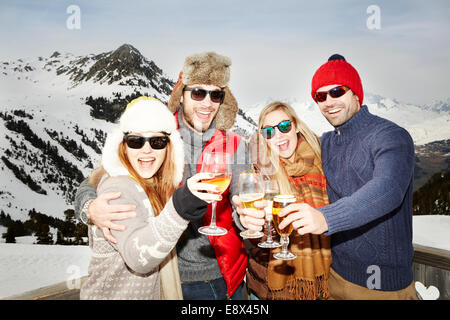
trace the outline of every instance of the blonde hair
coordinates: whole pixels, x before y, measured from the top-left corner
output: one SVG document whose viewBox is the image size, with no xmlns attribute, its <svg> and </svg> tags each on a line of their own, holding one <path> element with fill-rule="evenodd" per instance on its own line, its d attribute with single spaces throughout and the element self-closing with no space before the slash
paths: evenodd
<svg viewBox="0 0 450 320">
<path fill-rule="evenodd" d="M 296 194 L 297 192 L 290 182 L 289 177 L 281 165 L 279 155 L 271 150 L 270 146 L 264 137 L 263 138 L 260 132 L 264 124 L 264 121 L 268 114 L 277 110 L 281 110 L 286 113 L 289 118 L 293 123 L 297 132 L 298 139 L 303 138 L 311 147 L 315 155 L 319 159 L 321 159 L 321 150 L 320 141 L 316 134 L 302 121 L 300 120 L 295 111 L 289 104 L 278 101 L 274 101 L 263 108 L 260 114 L 258 122 L 257 141 L 258 150 L 256 155 L 257 159 L 255 167 L 265 175 L 277 180 L 280 188 L 280 192 L 284 194 Z"/>
</svg>

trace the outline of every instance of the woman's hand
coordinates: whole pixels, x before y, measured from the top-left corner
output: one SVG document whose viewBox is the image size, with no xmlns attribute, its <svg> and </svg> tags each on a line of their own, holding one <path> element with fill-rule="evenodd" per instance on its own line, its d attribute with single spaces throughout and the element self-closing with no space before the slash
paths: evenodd
<svg viewBox="0 0 450 320">
<path fill-rule="evenodd" d="M 241 224 L 247 229 L 253 231 L 261 231 L 265 223 L 265 213 L 264 209 L 267 205 L 267 201 L 263 200 L 259 201 L 255 201 L 254 205 L 256 209 L 248 209 L 243 208 L 240 197 L 236 195 L 232 199 L 236 207 L 236 210 L 239 215 Z"/>
<path fill-rule="evenodd" d="M 204 201 L 208 203 L 215 201 L 221 201 L 222 197 L 220 193 L 220 188 L 214 185 L 202 182 L 200 180 L 208 180 L 214 178 L 214 174 L 208 173 L 198 173 L 193 176 L 187 180 L 187 185 L 192 194 Z"/>
<path fill-rule="evenodd" d="M 95 225 L 102 230 L 105 238 L 110 242 L 116 244 L 117 240 L 111 234 L 110 230 L 123 231 L 125 230 L 125 226 L 114 223 L 113 221 L 124 220 L 136 217 L 136 212 L 134 212 L 136 206 L 131 204 L 127 205 L 118 204 L 112 205 L 108 201 L 120 198 L 121 194 L 120 192 L 103 193 L 89 204 L 88 210 L 89 220 Z"/>
</svg>

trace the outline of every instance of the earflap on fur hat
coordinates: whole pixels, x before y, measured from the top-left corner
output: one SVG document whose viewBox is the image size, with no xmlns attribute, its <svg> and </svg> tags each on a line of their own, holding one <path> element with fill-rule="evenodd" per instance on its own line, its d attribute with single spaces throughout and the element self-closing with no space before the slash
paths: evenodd
<svg viewBox="0 0 450 320">
<path fill-rule="evenodd" d="M 177 112 L 180 106 L 181 97 L 183 93 L 183 90 L 185 86 L 182 81 L 182 70 L 179 75 L 178 79 L 172 91 L 168 104 L 168 109 L 173 113 Z"/>
<path fill-rule="evenodd" d="M 216 116 L 216 128 L 221 130 L 225 130 L 229 129 L 234 125 L 236 114 L 238 111 L 238 105 L 237 101 L 233 95 L 228 87 L 224 87 L 225 95 L 223 103 L 221 104 L 218 112 Z"/>
<path fill-rule="evenodd" d="M 178 80 L 173 89 L 168 105 L 169 110 L 174 113 L 178 111 L 183 90 L 187 85 L 198 84 L 215 85 L 221 87 L 225 92 L 225 97 L 223 102 L 220 106 L 216 118 L 216 128 L 222 130 L 230 129 L 234 123 L 238 109 L 238 105 L 237 101 L 231 92 L 228 86 L 230 74 L 231 59 L 213 52 L 206 52 L 204 53 L 194 54 L 186 57 L 182 72 L 180 72 Z"/>
<path fill-rule="evenodd" d="M 177 130 L 176 121 L 173 115 L 162 102 L 154 98 L 148 97 L 140 97 L 130 102 L 121 117 L 119 123 L 119 128 L 116 127 L 113 131 L 108 134 L 105 143 L 102 154 L 102 165 L 110 176 L 128 175 L 129 173 L 125 166 L 121 163 L 118 153 L 119 144 L 123 141 L 124 134 L 130 132 L 136 133 L 155 132 L 163 132 L 168 134 L 173 147 L 172 159 L 169 159 L 175 163 L 175 174 L 173 184 L 177 187 L 182 180 L 184 168 L 184 154 L 183 143 L 180 135 Z"/>
</svg>

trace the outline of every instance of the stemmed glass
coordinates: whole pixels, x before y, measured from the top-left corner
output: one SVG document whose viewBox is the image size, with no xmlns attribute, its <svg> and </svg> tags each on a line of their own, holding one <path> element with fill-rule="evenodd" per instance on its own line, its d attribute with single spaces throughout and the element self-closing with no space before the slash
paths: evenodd
<svg viewBox="0 0 450 320">
<path fill-rule="evenodd" d="M 296 255 L 288 251 L 289 240 L 289 236 L 293 230 L 292 224 L 290 224 L 284 228 L 280 230 L 279 225 L 287 216 L 279 217 L 278 213 L 285 207 L 292 203 L 296 202 L 295 196 L 291 195 L 278 195 L 274 197 L 272 211 L 274 226 L 281 238 L 282 247 L 282 251 L 274 254 L 274 258 L 281 260 L 292 260 L 296 258 Z"/>
<path fill-rule="evenodd" d="M 261 174 L 259 172 L 251 170 L 246 171 L 241 171 L 239 178 L 239 196 L 243 207 L 247 209 L 257 210 L 254 206 L 254 202 L 262 200 L 264 196 L 264 186 Z M 240 233 L 242 238 L 261 238 L 264 234 L 259 231 L 245 230 Z"/>
<path fill-rule="evenodd" d="M 228 153 L 211 152 L 205 154 L 202 164 L 201 172 L 210 173 L 214 175 L 213 179 L 203 180 L 201 182 L 214 185 L 220 188 L 221 195 L 228 187 L 231 181 L 231 176 L 232 172 L 231 165 L 231 157 Z M 210 225 L 201 227 L 197 230 L 202 234 L 212 236 L 218 236 L 225 235 L 228 231 L 224 228 L 216 226 L 216 211 L 217 201 L 212 201 L 212 212 Z"/>
<path fill-rule="evenodd" d="M 278 242 L 273 240 L 272 235 L 272 230 L 271 226 L 272 222 L 272 210 L 273 200 L 275 196 L 279 194 L 279 186 L 277 180 L 272 179 L 264 180 L 264 184 L 265 192 L 264 199 L 269 204 L 265 208 L 266 217 L 265 215 L 267 226 L 267 237 L 266 241 L 258 243 L 258 246 L 262 248 L 276 248 L 282 245 Z"/>
</svg>

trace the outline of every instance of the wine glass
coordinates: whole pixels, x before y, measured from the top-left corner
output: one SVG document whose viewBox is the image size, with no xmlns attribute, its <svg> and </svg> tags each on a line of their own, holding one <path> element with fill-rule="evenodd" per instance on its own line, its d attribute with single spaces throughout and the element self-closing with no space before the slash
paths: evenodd
<svg viewBox="0 0 450 320">
<path fill-rule="evenodd" d="M 295 196 L 291 195 L 278 195 L 274 197 L 272 210 L 273 220 L 274 226 L 281 238 L 282 247 L 282 251 L 274 254 L 274 258 L 281 260 L 292 260 L 296 258 L 296 255 L 288 251 L 289 240 L 289 236 L 293 230 L 292 223 L 282 229 L 279 228 L 279 224 L 288 216 L 279 217 L 278 213 L 285 207 L 292 203 L 296 202 Z"/>
<path fill-rule="evenodd" d="M 208 152 L 210 153 L 205 153 L 202 164 L 201 172 L 209 173 L 213 174 L 214 177 L 210 179 L 202 179 L 202 182 L 214 185 L 220 188 L 221 195 L 228 187 L 231 181 L 231 176 L 232 172 L 231 165 L 231 157 L 229 154 L 221 152 Z M 212 236 L 219 236 L 227 234 L 227 229 L 216 226 L 216 211 L 217 201 L 212 201 L 212 212 L 210 225 L 201 227 L 197 230 L 202 234 Z"/>
<path fill-rule="evenodd" d="M 272 179 L 264 180 L 264 186 L 265 192 L 264 199 L 269 204 L 265 208 L 266 217 L 265 215 L 267 226 L 267 237 L 266 241 L 258 243 L 258 246 L 262 248 L 276 248 L 282 245 L 278 242 L 273 240 L 272 235 L 272 230 L 271 226 L 272 222 L 272 212 L 273 198 L 279 194 L 279 186 L 277 180 Z"/>
<path fill-rule="evenodd" d="M 239 196 L 243 207 L 247 209 L 253 210 L 257 210 L 254 206 L 254 202 L 262 200 L 264 196 L 264 186 L 261 174 L 259 172 L 251 170 L 246 171 L 241 171 L 239 178 Z M 245 230 L 240 233 L 242 238 L 261 238 L 264 234 L 259 231 Z"/>
</svg>

